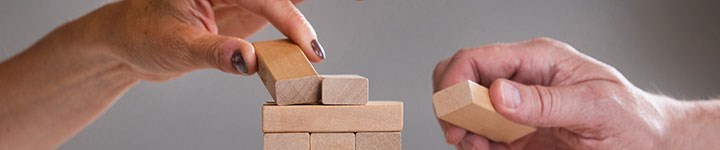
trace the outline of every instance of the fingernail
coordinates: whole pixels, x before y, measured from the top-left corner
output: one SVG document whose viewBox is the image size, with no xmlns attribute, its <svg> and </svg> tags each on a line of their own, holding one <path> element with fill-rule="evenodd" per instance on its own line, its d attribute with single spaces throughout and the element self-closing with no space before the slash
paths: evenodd
<svg viewBox="0 0 720 150">
<path fill-rule="evenodd" d="M 236 70 L 240 72 L 242 74 L 247 74 L 248 70 L 245 62 L 243 56 L 242 58 L 242 53 L 239 52 L 239 50 L 236 50 L 233 54 L 231 58 L 231 62 Z"/>
<path fill-rule="evenodd" d="M 325 52 L 323 48 L 318 41 L 314 39 L 314 40 L 311 41 L 311 46 L 316 55 L 323 59 L 327 58 L 325 56 Z"/>
<path fill-rule="evenodd" d="M 521 102 L 521 97 L 518 89 L 514 86 L 506 82 L 501 82 L 501 86 L 503 99 L 502 103 L 503 106 L 510 109 L 514 109 L 518 107 L 520 102 Z"/>
</svg>

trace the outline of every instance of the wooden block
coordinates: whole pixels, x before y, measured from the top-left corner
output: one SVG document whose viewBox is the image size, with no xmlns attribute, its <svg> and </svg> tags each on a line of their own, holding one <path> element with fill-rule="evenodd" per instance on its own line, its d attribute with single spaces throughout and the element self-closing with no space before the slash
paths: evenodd
<svg viewBox="0 0 720 150">
<path fill-rule="evenodd" d="M 402 139 L 401 132 L 357 132 L 355 138 L 356 146 L 356 150 L 402 150 Z"/>
<path fill-rule="evenodd" d="M 364 77 L 357 75 L 321 75 L 322 79 L 321 90 L 321 102 L 324 104 L 366 104 L 368 101 L 368 79 Z"/>
<path fill-rule="evenodd" d="M 281 106 L 269 104 L 265 104 L 262 109 L 262 120 L 263 132 L 349 132 L 372 131 L 401 131 L 403 126 L 403 107 L 402 102 L 396 101 L 371 101 L 364 105 L 303 105 Z"/>
<path fill-rule="evenodd" d="M 311 145 L 311 150 L 355 150 L 355 133 L 311 133 L 310 141 Z"/>
<path fill-rule="evenodd" d="M 320 94 L 320 85 L 322 78 L 318 76 L 310 76 L 308 77 L 304 77 L 284 80 L 280 80 L 276 82 L 276 93 L 277 91 L 275 103 L 279 105 L 305 104 L 319 104 Z"/>
<path fill-rule="evenodd" d="M 438 118 L 445 121 L 466 129 L 472 132 L 486 137 L 493 141 L 509 143 L 534 131 L 535 128 L 515 123 L 508 120 L 496 112 L 490 100 L 488 89 L 471 81 L 464 81 L 456 84 L 440 91 L 433 95 L 433 103 L 436 114 Z"/>
<path fill-rule="evenodd" d="M 264 133 L 264 150 L 310 150 L 310 135 L 307 133 Z"/>
<path fill-rule="evenodd" d="M 253 43 L 255 49 L 258 62 L 258 74 L 272 97 L 279 105 L 300 104 L 317 103 L 320 98 L 319 94 L 320 90 L 319 86 L 321 81 L 316 71 L 305 55 L 300 47 L 289 40 L 288 39 L 271 41 L 257 42 Z"/>
</svg>

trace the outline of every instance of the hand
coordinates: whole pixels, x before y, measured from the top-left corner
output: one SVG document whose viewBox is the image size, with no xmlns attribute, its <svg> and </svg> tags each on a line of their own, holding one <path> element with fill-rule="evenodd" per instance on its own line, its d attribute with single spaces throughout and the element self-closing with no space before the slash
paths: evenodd
<svg viewBox="0 0 720 150">
<path fill-rule="evenodd" d="M 281 31 L 302 47 L 311 61 L 319 62 L 324 54 L 316 39 L 314 31 L 290 0 L 127 0 L 109 4 L 89 14 L 55 29 L 23 52 L 0 63 L 0 129 L 0 149 L 55 149 L 89 124 L 104 112 L 126 91 L 142 79 L 154 81 L 166 80 L 190 71 L 203 68 L 215 68 L 225 72 L 251 74 L 256 70 L 257 66 L 252 45 L 242 39 L 259 30 L 269 20 Z"/>
<path fill-rule="evenodd" d="M 477 82 L 489 88 L 491 100 L 497 112 L 514 122 L 537 127 L 537 131 L 509 144 L 491 142 L 485 138 L 443 121 L 439 121 L 444 131 L 447 143 L 455 145 L 459 149 L 658 149 L 665 139 L 663 134 L 668 126 L 666 109 L 672 101 L 665 99 L 650 100 L 649 95 L 631 84 L 614 68 L 580 53 L 568 44 L 546 38 L 538 38 L 518 43 L 488 45 L 476 48 L 462 49 L 453 56 L 437 64 L 433 76 L 434 90 L 438 91 L 461 81 L 470 80 Z"/>
<path fill-rule="evenodd" d="M 90 27 L 99 29 L 92 37 L 96 37 L 111 49 L 111 55 L 129 66 L 134 73 L 141 79 L 157 81 L 167 80 L 193 70 L 205 68 L 213 68 L 230 73 L 250 75 L 257 70 L 256 59 L 253 46 L 243 39 L 258 31 L 269 21 L 283 33 L 295 42 L 299 44 L 311 61 L 318 62 L 325 58 L 324 52 L 319 44 L 314 30 L 304 17 L 294 5 L 301 0 L 130 0 L 126 0 L 108 5 L 79 20 L 83 21 L 94 22 Z"/>
</svg>

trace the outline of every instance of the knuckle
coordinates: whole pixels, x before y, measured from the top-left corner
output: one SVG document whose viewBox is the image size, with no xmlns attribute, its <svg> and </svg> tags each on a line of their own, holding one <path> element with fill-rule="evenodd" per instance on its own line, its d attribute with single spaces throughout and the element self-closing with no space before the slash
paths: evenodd
<svg viewBox="0 0 720 150">
<path fill-rule="evenodd" d="M 448 58 L 446 59 L 444 59 L 440 61 L 437 63 L 435 68 L 438 69 L 436 68 L 441 68 L 449 63 L 450 59 Z"/>
<path fill-rule="evenodd" d="M 281 19 L 290 22 L 288 23 L 296 24 L 305 23 L 305 16 L 297 10 L 294 5 L 286 0 L 272 0 L 267 2 L 268 7 L 273 8 L 275 9 L 265 9 L 265 11 L 275 11 L 274 13 L 281 14 L 286 14 L 282 17 L 277 19 Z M 264 12 L 267 13 L 272 13 L 274 12 Z"/>
<path fill-rule="evenodd" d="M 462 48 L 456 51 L 454 55 L 450 58 L 452 59 L 455 59 L 467 57 L 471 56 L 482 51 L 487 51 L 501 49 L 502 45 L 498 44 L 492 44 L 490 45 L 486 45 L 478 47 L 466 48 Z"/>
<path fill-rule="evenodd" d="M 209 36 L 199 38 L 188 42 L 194 43 L 189 49 L 188 60 L 193 61 L 190 63 L 194 63 L 194 66 L 201 67 L 213 67 L 221 69 L 223 64 L 220 58 L 223 46 L 225 42 L 222 40 L 218 40 Z"/>
<path fill-rule="evenodd" d="M 437 88 L 439 82 L 442 75 L 444 74 L 446 67 L 448 64 L 450 60 L 449 59 L 445 59 L 437 64 L 434 70 L 432 75 L 433 85 L 434 88 Z"/>
<path fill-rule="evenodd" d="M 286 8 L 283 8 L 286 13 L 289 14 L 287 19 L 292 23 L 299 24 L 307 24 L 307 22 L 304 15 L 303 14 L 298 12 L 294 6 L 290 5 L 284 6 Z"/>
<path fill-rule="evenodd" d="M 495 52 L 501 51 L 508 48 L 509 44 L 495 43 L 497 44 L 492 44 L 471 48 L 462 48 L 458 50 L 452 58 L 453 60 L 458 59 L 466 59 L 472 57 L 478 57 L 478 56 L 482 57 L 486 57 L 490 55 L 495 54 Z M 478 54 L 490 54 L 488 55 L 476 55 Z"/>
<path fill-rule="evenodd" d="M 479 49 L 483 51 L 495 51 L 502 50 L 506 48 L 508 48 L 506 47 L 510 45 L 506 43 L 494 43 L 496 44 L 491 44 L 482 46 L 477 49 Z"/>
<path fill-rule="evenodd" d="M 548 37 L 538 37 L 532 39 L 528 41 L 528 44 L 543 47 L 550 48 L 545 50 L 554 51 L 572 52 L 576 54 L 577 50 L 567 43 Z"/>
<path fill-rule="evenodd" d="M 436 75 L 444 70 L 445 66 L 448 64 L 450 60 L 448 59 L 444 59 L 446 60 L 443 60 L 437 63 L 434 70 L 434 75 Z"/>
<path fill-rule="evenodd" d="M 453 60 L 460 60 L 468 58 L 475 49 L 469 48 L 461 48 L 463 49 L 459 49 L 452 57 Z"/>
<path fill-rule="evenodd" d="M 224 68 L 223 65 L 223 61 L 220 56 L 222 52 L 221 49 L 222 49 L 225 42 L 221 40 L 215 40 L 208 45 L 206 49 L 203 50 L 204 55 L 210 65 L 217 68 L 222 70 Z"/>
<path fill-rule="evenodd" d="M 558 41 L 549 37 L 537 37 L 530 40 L 530 41 L 534 42 L 543 43 L 553 43 Z"/>
<path fill-rule="evenodd" d="M 544 125 L 551 119 L 555 117 L 556 112 L 558 108 L 555 105 L 554 101 L 556 94 L 550 90 L 546 88 L 542 87 L 538 85 L 534 85 L 533 88 L 537 95 L 538 104 L 536 105 L 535 112 L 529 112 L 533 115 L 526 115 L 526 119 L 534 124 Z"/>
</svg>

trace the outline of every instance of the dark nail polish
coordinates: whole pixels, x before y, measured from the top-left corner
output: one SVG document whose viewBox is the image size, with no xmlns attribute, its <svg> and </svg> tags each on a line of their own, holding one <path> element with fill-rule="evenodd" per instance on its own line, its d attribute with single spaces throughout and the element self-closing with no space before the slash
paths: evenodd
<svg viewBox="0 0 720 150">
<path fill-rule="evenodd" d="M 231 58 L 231 62 L 236 70 L 243 74 L 247 74 L 248 70 L 246 64 L 242 55 L 239 51 L 238 49 L 236 52 L 234 52 Z"/>
<path fill-rule="evenodd" d="M 311 46 L 314 51 L 316 55 L 323 59 L 327 58 L 325 56 L 325 52 L 323 48 L 319 43 L 318 41 L 314 39 L 314 40 L 311 41 Z"/>
</svg>

